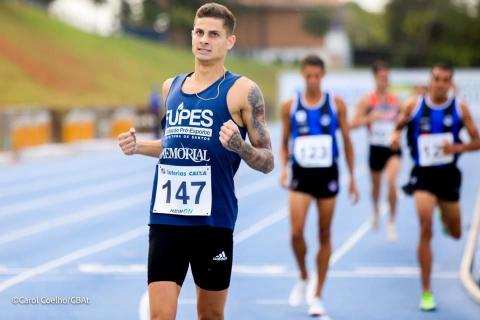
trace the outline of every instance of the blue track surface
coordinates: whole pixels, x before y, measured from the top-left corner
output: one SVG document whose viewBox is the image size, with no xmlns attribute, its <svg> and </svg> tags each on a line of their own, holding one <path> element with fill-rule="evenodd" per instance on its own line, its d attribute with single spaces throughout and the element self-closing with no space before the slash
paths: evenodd
<svg viewBox="0 0 480 320">
<path fill-rule="evenodd" d="M 0 319 L 138 319 L 146 286 L 147 230 L 149 197 L 156 160 L 152 158 L 123 156 L 118 149 L 9 166 L 0 166 Z M 480 319 L 480 307 L 469 299 L 458 279 L 458 271 L 470 220 L 480 186 L 479 153 L 464 155 L 459 163 L 463 171 L 462 201 L 464 236 L 458 243 L 442 235 L 437 217 L 435 222 L 433 287 L 439 307 L 435 313 L 425 314 L 417 310 L 420 288 L 416 257 L 418 226 L 412 200 L 404 197 L 400 200 L 398 217 L 399 240 L 393 243 L 386 242 L 385 217 L 379 232 L 368 231 L 367 225 L 371 210 L 369 198 L 369 179 L 366 164 L 365 132 L 359 129 L 354 135 L 358 184 L 361 190 L 361 202 L 353 207 L 347 199 L 345 181 L 339 197 L 333 228 L 334 255 L 324 294 L 325 303 L 331 319 Z M 233 278 L 226 311 L 226 319 L 307 319 L 307 307 L 291 308 L 286 303 L 289 292 L 296 279 L 297 272 L 289 244 L 289 232 L 286 208 L 288 194 L 278 186 L 278 166 L 270 176 L 257 173 L 242 165 L 237 177 L 240 211 L 237 223 Z M 89 304 L 71 305 L 15 305 L 10 301 L 15 297 L 66 297 L 70 296 L 88 297 Z M 177 319 L 195 319 L 194 286 L 190 275 L 182 290 Z M 307 237 L 310 245 L 308 260 L 311 267 L 316 249 L 316 214 L 312 206 L 307 227 Z M 273 125 L 271 129 L 276 154 L 278 154 L 279 126 Z M 405 154 L 400 182 L 406 181 L 410 163 Z M 346 174 L 343 156 L 341 158 L 341 173 Z"/>
</svg>

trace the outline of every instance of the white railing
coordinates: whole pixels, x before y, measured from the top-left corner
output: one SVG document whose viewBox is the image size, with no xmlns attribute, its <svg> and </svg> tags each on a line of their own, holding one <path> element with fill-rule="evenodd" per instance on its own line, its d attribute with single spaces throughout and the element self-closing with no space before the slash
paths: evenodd
<svg viewBox="0 0 480 320">
<path fill-rule="evenodd" d="M 477 197 L 475 209 L 472 220 L 472 222 L 465 249 L 463 258 L 461 263 L 460 272 L 460 279 L 466 290 L 475 301 L 480 304 L 480 284 L 478 283 L 479 279 L 475 279 L 472 273 L 475 270 L 472 270 L 473 264 L 475 257 L 475 253 L 478 252 L 479 239 L 480 227 L 480 192 L 478 192 Z M 476 268 L 480 268 L 477 264 Z"/>
</svg>

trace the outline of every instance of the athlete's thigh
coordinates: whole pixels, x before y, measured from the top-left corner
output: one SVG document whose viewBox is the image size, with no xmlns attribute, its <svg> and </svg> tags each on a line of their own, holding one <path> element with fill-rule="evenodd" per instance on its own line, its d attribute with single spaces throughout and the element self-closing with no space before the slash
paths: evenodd
<svg viewBox="0 0 480 320">
<path fill-rule="evenodd" d="M 391 156 L 387 162 L 385 171 L 386 169 L 387 178 L 389 182 L 393 182 L 396 181 L 401 165 L 401 158 L 398 156 Z"/>
<path fill-rule="evenodd" d="M 160 320 L 174 320 L 176 315 L 177 306 L 177 302 L 178 298 L 181 288 L 178 284 L 172 281 L 158 281 L 152 282 L 148 285 L 149 300 L 150 310 L 150 315 L 151 319 Z"/>
<path fill-rule="evenodd" d="M 336 201 L 336 197 L 330 197 L 328 198 L 324 198 L 316 199 L 317 209 L 318 209 L 319 221 L 320 230 L 328 230 L 330 229 L 333 218 L 335 207 Z"/>
<path fill-rule="evenodd" d="M 414 192 L 415 207 L 416 205 L 417 213 L 419 218 L 422 223 L 431 223 L 432 219 L 433 211 L 437 203 L 437 197 L 428 191 L 418 190 Z"/>
<path fill-rule="evenodd" d="M 291 230 L 296 231 L 303 230 L 304 227 L 309 206 L 312 199 L 312 196 L 306 193 L 294 191 L 289 191 L 289 202 L 290 214 Z"/>
<path fill-rule="evenodd" d="M 371 170 L 370 172 L 370 176 L 373 187 L 379 188 L 381 181 L 382 175 L 382 171 L 377 171 Z"/>
<path fill-rule="evenodd" d="M 455 233 L 459 232 L 461 228 L 461 210 L 459 201 L 449 201 L 439 200 L 439 206 L 441 210 L 442 215 L 442 219 L 446 222 Z"/>
<path fill-rule="evenodd" d="M 196 287 L 197 299 L 197 309 L 198 315 L 200 320 L 205 319 L 211 320 L 218 319 L 224 319 L 224 312 L 226 301 L 228 294 L 228 289 L 217 291 L 206 290 L 201 288 L 198 286 Z"/>
</svg>

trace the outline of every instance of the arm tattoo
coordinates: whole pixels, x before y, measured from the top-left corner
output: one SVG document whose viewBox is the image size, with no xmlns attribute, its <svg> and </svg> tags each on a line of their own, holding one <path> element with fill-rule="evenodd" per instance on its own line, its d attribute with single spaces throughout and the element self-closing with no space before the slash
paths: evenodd
<svg viewBox="0 0 480 320">
<path fill-rule="evenodd" d="M 237 152 L 244 161 L 251 167 L 262 172 L 266 173 L 270 172 L 273 168 L 274 163 L 269 134 L 265 126 L 265 106 L 262 94 L 258 86 L 254 85 L 250 88 L 248 95 L 248 102 L 251 108 L 251 112 L 253 129 L 252 133 L 249 132 L 250 139 L 256 147 L 246 143 L 240 143 L 240 148 Z M 241 138 L 239 134 L 235 134 L 231 140 L 240 140 Z"/>
<path fill-rule="evenodd" d="M 243 140 L 239 132 L 235 132 L 232 136 L 230 140 L 228 142 L 228 148 L 233 151 L 238 153 L 241 151 Z"/>
<path fill-rule="evenodd" d="M 264 125 L 265 113 L 265 106 L 262 94 L 258 86 L 255 85 L 250 88 L 248 96 L 248 100 L 251 107 L 252 111 L 253 126 L 257 132 L 259 136 L 259 144 L 264 147 L 267 147 L 271 144 L 267 136 L 266 130 Z"/>
</svg>

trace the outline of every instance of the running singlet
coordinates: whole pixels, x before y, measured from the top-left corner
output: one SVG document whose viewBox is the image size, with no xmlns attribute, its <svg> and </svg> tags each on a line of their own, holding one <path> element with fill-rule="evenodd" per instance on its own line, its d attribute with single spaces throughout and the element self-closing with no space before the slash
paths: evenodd
<svg viewBox="0 0 480 320">
<path fill-rule="evenodd" d="M 381 100 L 379 95 L 372 93 L 369 96 L 369 112 L 380 112 L 382 115 L 382 119 L 375 121 L 368 126 L 369 138 L 370 145 L 384 147 L 389 147 L 390 143 L 390 137 L 394 130 L 396 120 L 399 113 L 399 104 L 397 99 L 393 94 L 388 94 L 385 101 Z"/>
<path fill-rule="evenodd" d="M 456 164 L 459 155 L 447 154 L 443 153 L 443 147 L 446 142 L 453 143 L 461 143 L 460 132 L 463 124 L 457 98 L 451 96 L 443 105 L 434 105 L 424 96 L 420 97 L 415 110 L 408 125 L 407 138 L 411 156 L 417 166 L 425 167 L 440 166 L 451 164 Z"/>
<path fill-rule="evenodd" d="M 313 168 L 330 167 L 336 164 L 338 156 L 338 149 L 335 135 L 338 125 L 335 102 L 332 93 L 324 93 L 318 105 L 305 107 L 300 94 L 295 99 L 291 110 L 290 121 L 291 125 L 290 148 L 290 152 L 293 163 L 305 168 Z"/>
<path fill-rule="evenodd" d="M 186 94 L 181 89 L 185 80 L 190 74 L 179 75 L 174 79 L 166 100 L 166 113 L 164 121 L 164 135 L 162 139 L 163 147 L 155 173 L 150 210 L 150 224 L 158 224 L 188 226 L 209 226 L 233 229 L 236 221 L 238 209 L 234 186 L 234 176 L 239 166 L 241 159 L 237 154 L 224 148 L 219 140 L 220 129 L 224 122 L 232 119 L 227 106 L 227 93 L 235 82 L 241 76 L 228 72 L 209 87 L 198 94 Z M 242 138 L 246 137 L 246 128 L 239 127 Z"/>
</svg>

